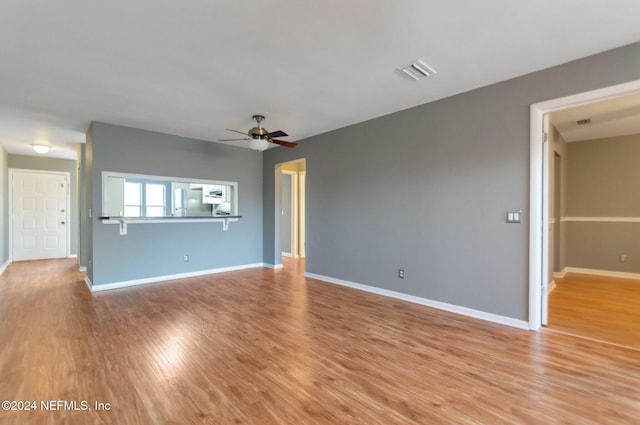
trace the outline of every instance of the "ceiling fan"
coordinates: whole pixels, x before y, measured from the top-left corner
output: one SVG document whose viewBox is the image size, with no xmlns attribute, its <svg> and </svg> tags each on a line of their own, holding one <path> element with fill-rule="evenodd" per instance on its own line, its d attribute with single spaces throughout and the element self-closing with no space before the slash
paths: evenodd
<svg viewBox="0 0 640 425">
<path fill-rule="evenodd" d="M 269 143 L 284 146 L 290 148 L 294 148 L 298 143 L 274 139 L 274 137 L 285 137 L 289 135 L 282 131 L 269 132 L 261 126 L 261 122 L 266 118 L 262 115 L 257 114 L 251 117 L 257 122 L 257 126 L 252 128 L 247 132 L 230 129 L 226 129 L 226 130 L 246 135 L 249 137 L 234 139 L 219 139 L 219 141 L 237 141 L 246 140 L 250 141 L 250 145 L 253 149 L 260 150 L 264 150 L 269 147 Z"/>
</svg>

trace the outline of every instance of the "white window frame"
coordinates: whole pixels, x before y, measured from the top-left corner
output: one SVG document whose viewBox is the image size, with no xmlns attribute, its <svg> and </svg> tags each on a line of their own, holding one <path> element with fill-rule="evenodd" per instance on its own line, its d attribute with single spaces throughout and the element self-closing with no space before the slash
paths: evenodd
<svg viewBox="0 0 640 425">
<path fill-rule="evenodd" d="M 238 192 L 238 183 L 233 181 L 196 179 L 180 177 L 163 176 L 116 172 L 106 171 L 102 171 L 102 184 L 101 188 L 102 192 L 102 203 L 101 207 L 102 215 L 106 217 L 106 207 L 108 204 L 108 194 L 105 189 L 107 186 L 107 181 L 109 177 L 117 177 L 126 179 L 141 180 L 166 181 L 171 182 L 210 185 L 224 185 L 233 187 L 233 192 L 231 200 L 232 206 L 230 215 L 235 216 L 239 215 Z M 167 203 L 173 200 L 171 199 L 165 201 L 168 202 Z M 171 192 L 171 198 L 173 195 Z"/>
</svg>

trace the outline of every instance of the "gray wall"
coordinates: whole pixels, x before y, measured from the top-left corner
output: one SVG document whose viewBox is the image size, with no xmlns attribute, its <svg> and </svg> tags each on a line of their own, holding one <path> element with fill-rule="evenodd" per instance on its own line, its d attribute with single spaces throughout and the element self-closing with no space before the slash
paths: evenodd
<svg viewBox="0 0 640 425">
<path fill-rule="evenodd" d="M 78 232 L 79 226 L 77 196 L 78 184 L 77 161 L 73 160 L 60 159 L 43 156 L 15 155 L 12 154 L 8 156 L 9 168 L 48 171 L 68 172 L 70 176 L 70 255 L 78 255 Z"/>
<path fill-rule="evenodd" d="M 568 144 L 557 130 L 552 127 L 549 136 L 550 145 L 549 154 L 549 220 L 549 246 L 548 250 L 549 266 L 548 268 L 549 274 L 548 282 L 554 281 L 554 272 L 561 272 L 566 266 L 566 223 L 561 219 L 566 216 L 566 180 L 567 156 Z"/>
<path fill-rule="evenodd" d="M 588 218 L 623 217 L 640 218 L 640 197 L 637 192 L 640 181 L 640 135 L 618 137 L 573 143 L 568 143 L 567 192 L 567 216 Z M 598 222 L 581 222 L 567 221 L 567 266 L 574 267 L 623 272 L 640 273 L 640 223 Z M 619 257 L 623 253 L 629 257 L 626 263 L 619 262 Z"/>
<path fill-rule="evenodd" d="M 8 195 L 8 155 L 3 145 L 0 145 L 0 186 L 1 190 L 0 203 L 0 234 L 1 238 L 0 247 L 0 268 L 9 260 L 9 230 Z"/>
<path fill-rule="evenodd" d="M 293 218 L 292 213 L 292 175 L 283 173 L 282 178 L 282 215 L 281 238 L 281 248 L 283 253 L 288 253 L 293 254 L 291 241 L 292 236 L 291 232 L 292 226 L 291 222 Z"/>
<path fill-rule="evenodd" d="M 640 182 L 640 135 L 634 135 L 570 143 L 568 145 L 567 196 L 567 215 L 571 217 L 640 217 L 640 196 L 637 196 Z"/>
<path fill-rule="evenodd" d="M 545 70 L 306 139 L 295 149 L 276 148 L 264 152 L 264 262 L 279 264 L 276 235 L 279 230 L 275 214 L 278 198 L 274 179 L 274 164 L 305 157 L 307 162 L 307 254 L 306 267 L 308 272 L 391 290 L 522 320 L 528 318 L 528 229 L 530 109 L 531 104 L 640 78 L 640 43 L 628 46 Z M 505 209 L 525 210 L 525 221 L 519 225 L 504 223 Z M 406 279 L 395 278 L 399 267 L 406 269 Z"/>
<path fill-rule="evenodd" d="M 87 182 L 90 191 L 87 195 L 93 212 L 89 237 L 91 249 L 88 255 L 88 275 L 94 285 L 104 284 L 262 262 L 262 154 L 251 150 L 93 121 L 87 136 L 87 175 L 91 174 L 91 182 Z M 222 223 L 185 223 L 129 224 L 127 235 L 119 235 L 118 226 L 104 224 L 98 219 L 102 211 L 101 192 L 101 175 L 103 171 L 200 179 L 238 181 L 239 213 L 244 217 L 235 223 L 230 223 L 228 232 L 222 231 Z M 183 254 L 190 255 L 190 262 L 183 262 Z"/>
</svg>

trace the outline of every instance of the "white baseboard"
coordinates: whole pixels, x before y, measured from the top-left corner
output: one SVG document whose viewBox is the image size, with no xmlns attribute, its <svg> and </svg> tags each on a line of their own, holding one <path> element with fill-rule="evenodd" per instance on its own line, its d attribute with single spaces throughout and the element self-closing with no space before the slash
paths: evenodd
<svg viewBox="0 0 640 425">
<path fill-rule="evenodd" d="M 281 269 L 283 268 L 283 264 L 275 264 L 277 265 L 267 263 L 263 263 L 263 267 L 264 267 L 276 270 Z"/>
<path fill-rule="evenodd" d="M 422 305 L 466 316 L 501 324 L 521 329 L 529 330 L 529 324 L 525 321 L 472 309 L 415 296 L 379 288 L 320 275 L 305 272 L 304 276 L 310 278 L 356 289 L 413 303 Z"/>
<path fill-rule="evenodd" d="M 71 254 L 66 258 L 76 258 L 79 256 L 76 254 Z"/>
<path fill-rule="evenodd" d="M 564 271 L 566 270 L 566 273 L 586 274 L 589 275 L 601 276 L 621 278 L 634 279 L 640 280 L 640 274 L 636 273 L 621 272 L 613 271 L 602 270 L 583 268 L 570 267 L 566 267 Z"/>
<path fill-rule="evenodd" d="M 289 258 L 293 258 L 293 254 L 289 252 L 281 252 L 281 256 L 284 257 Z"/>
<path fill-rule="evenodd" d="M 553 272 L 553 277 L 556 278 L 564 278 L 567 272 L 567 268 L 566 267 L 560 272 Z"/>
<path fill-rule="evenodd" d="M 255 264 L 250 264 L 235 266 L 204 270 L 199 271 L 159 276 L 147 278 L 118 282 L 90 286 L 91 291 L 95 292 L 116 289 L 153 283 L 170 280 L 189 278 L 226 272 L 259 267 L 263 267 L 264 263 L 253 263 Z"/>
<path fill-rule="evenodd" d="M 93 286 L 91 281 L 88 276 L 85 276 L 84 281 L 88 288 L 91 293 L 93 290 Z"/>
<path fill-rule="evenodd" d="M 85 272 L 87 271 L 87 267 L 83 266 L 80 266 L 79 264 L 78 270 L 81 272 Z"/>
<path fill-rule="evenodd" d="M 9 258 L 1 267 L 0 265 L 0 275 L 2 275 L 8 266 L 12 262 Z"/>
<path fill-rule="evenodd" d="M 557 285 L 555 281 L 556 280 L 552 281 L 551 281 L 548 286 L 547 294 L 549 294 L 551 293 L 556 289 Z"/>
</svg>

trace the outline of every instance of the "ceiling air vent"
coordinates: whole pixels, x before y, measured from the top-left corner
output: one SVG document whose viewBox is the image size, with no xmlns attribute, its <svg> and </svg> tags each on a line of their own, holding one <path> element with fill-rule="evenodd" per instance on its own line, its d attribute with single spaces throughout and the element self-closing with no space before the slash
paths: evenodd
<svg viewBox="0 0 640 425">
<path fill-rule="evenodd" d="M 417 60 L 417 61 L 405 67 L 401 68 L 401 71 L 416 81 L 421 79 L 427 77 L 431 76 L 437 73 L 434 69 L 427 65 L 421 60 Z"/>
<path fill-rule="evenodd" d="M 577 125 L 584 125 L 589 124 L 591 123 L 591 119 L 583 119 L 576 121 L 577 123 Z"/>
</svg>

